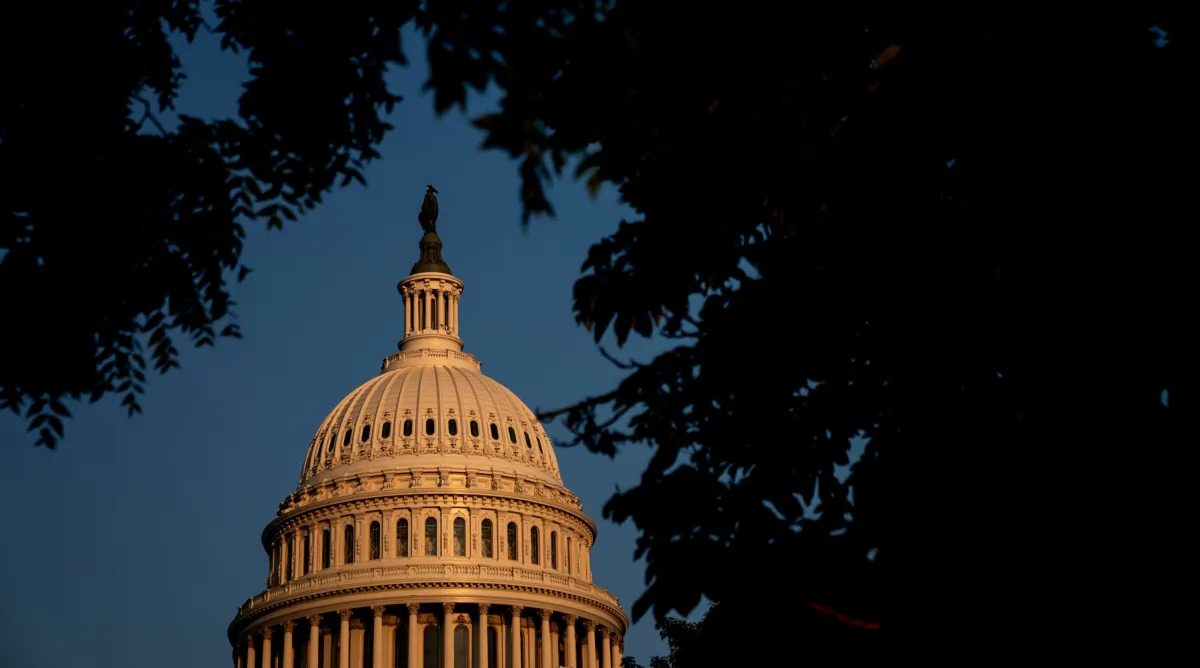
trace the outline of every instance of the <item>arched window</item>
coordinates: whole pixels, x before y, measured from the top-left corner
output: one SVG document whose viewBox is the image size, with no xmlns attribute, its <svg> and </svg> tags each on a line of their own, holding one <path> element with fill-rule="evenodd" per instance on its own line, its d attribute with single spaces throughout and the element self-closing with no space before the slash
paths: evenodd
<svg viewBox="0 0 1200 668">
<path fill-rule="evenodd" d="M 329 529 L 322 530 L 322 569 L 327 569 L 331 567 L 332 550 L 331 547 L 331 533 Z"/>
<path fill-rule="evenodd" d="M 508 559 L 514 561 L 518 560 L 519 548 L 518 527 L 513 521 L 507 524 Z"/>
<path fill-rule="evenodd" d="M 535 437 L 537 444 L 539 452 L 544 454 L 544 452 L 540 439 L 540 437 Z"/>
<path fill-rule="evenodd" d="M 288 534 L 285 538 L 285 557 L 286 561 L 285 570 L 285 582 L 290 581 L 294 578 L 294 570 L 293 565 L 295 560 L 294 557 L 294 542 L 292 534 Z"/>
<path fill-rule="evenodd" d="M 390 421 L 385 421 L 381 427 L 381 438 L 386 439 L 390 437 L 391 427 Z"/>
<path fill-rule="evenodd" d="M 327 445 L 326 456 L 332 456 L 336 440 L 337 431 L 331 432 L 329 440 Z"/>
<path fill-rule="evenodd" d="M 430 517 L 425 520 L 424 553 L 427 556 L 437 556 L 438 550 L 437 519 Z"/>
<path fill-rule="evenodd" d="M 344 554 L 344 564 L 350 564 L 354 563 L 355 549 L 355 537 L 354 526 L 351 524 L 347 524 L 344 529 L 344 544 L 343 548 Z"/>
<path fill-rule="evenodd" d="M 453 556 L 466 557 L 466 524 L 465 519 L 461 517 L 456 517 L 453 522 Z"/>
<path fill-rule="evenodd" d="M 413 424 L 411 419 L 406 419 L 403 424 L 402 432 L 403 436 L 408 437 L 412 435 L 413 431 Z"/>
<path fill-rule="evenodd" d="M 436 421 L 433 419 L 427 419 L 425 425 L 425 431 L 426 435 L 434 435 L 436 431 Z"/>
<path fill-rule="evenodd" d="M 469 649 L 470 641 L 468 628 L 464 625 L 457 625 L 453 633 L 454 651 L 454 668 L 469 668 Z"/>
<path fill-rule="evenodd" d="M 307 531 L 302 538 L 302 560 L 303 564 L 302 569 L 302 574 L 306 575 L 311 572 L 312 564 L 310 549 L 310 537 Z"/>
<path fill-rule="evenodd" d="M 510 425 L 507 430 L 510 442 L 516 445 L 517 439 L 515 429 Z"/>
<path fill-rule="evenodd" d="M 490 435 L 492 440 L 499 440 L 500 439 L 498 428 L 496 424 L 493 423 L 489 425 L 490 429 Z"/>
<path fill-rule="evenodd" d="M 499 652 L 499 630 L 493 625 L 488 625 L 488 665 L 493 666 L 500 667 L 498 656 Z"/>
<path fill-rule="evenodd" d="M 271 560 L 272 584 L 276 585 L 280 584 L 281 577 L 280 573 L 281 563 L 281 545 L 279 541 L 276 541 L 273 545 L 272 549 Z"/>
<path fill-rule="evenodd" d="M 528 449 L 532 449 L 532 445 L 528 432 L 524 432 L 524 440 L 526 444 Z"/>
<path fill-rule="evenodd" d="M 549 546 L 550 554 L 550 565 L 552 569 L 558 569 L 557 550 L 557 533 L 552 530 L 550 537 L 550 542 Z"/>
<path fill-rule="evenodd" d="M 361 433 L 361 442 L 367 442 L 370 437 L 370 432 L 371 428 L 369 423 L 363 426 Z"/>
<path fill-rule="evenodd" d="M 409 522 L 407 518 L 398 519 L 396 533 L 397 557 L 409 557 Z"/>
<path fill-rule="evenodd" d="M 447 428 L 449 436 L 456 436 L 458 432 L 457 421 L 453 418 L 448 420 Z"/>
<path fill-rule="evenodd" d="M 349 446 L 351 441 L 351 433 L 352 435 L 351 429 L 348 428 L 346 432 L 344 432 L 344 437 L 342 443 L 343 447 Z"/>
<path fill-rule="evenodd" d="M 493 525 L 491 519 L 483 519 L 481 525 L 481 553 L 484 558 L 493 558 Z"/>
<path fill-rule="evenodd" d="M 394 657 L 394 663 L 390 665 L 394 668 L 409 668 L 408 657 L 408 630 L 406 622 L 403 626 L 398 626 L 396 632 L 392 634 L 393 638 L 392 656 Z M 299 664 L 298 659 L 293 665 Z"/>
<path fill-rule="evenodd" d="M 423 655 L 422 668 L 442 668 L 441 645 L 441 638 L 442 634 L 437 626 L 432 625 L 426 625 L 423 634 Z"/>
<path fill-rule="evenodd" d="M 378 560 L 381 556 L 381 529 L 378 521 L 372 521 L 369 530 L 370 532 L 369 537 L 370 543 L 369 560 Z"/>
<path fill-rule="evenodd" d="M 566 539 L 566 544 L 565 563 L 566 571 L 570 576 L 571 572 L 571 563 L 572 543 L 572 539 L 568 536 Z"/>
<path fill-rule="evenodd" d="M 469 424 L 470 435 L 477 438 L 479 435 L 479 426 L 477 421 L 471 420 Z"/>
<path fill-rule="evenodd" d="M 539 553 L 540 549 L 539 530 L 537 526 L 532 526 L 530 533 L 530 541 L 531 563 L 536 565 L 540 563 Z"/>
</svg>

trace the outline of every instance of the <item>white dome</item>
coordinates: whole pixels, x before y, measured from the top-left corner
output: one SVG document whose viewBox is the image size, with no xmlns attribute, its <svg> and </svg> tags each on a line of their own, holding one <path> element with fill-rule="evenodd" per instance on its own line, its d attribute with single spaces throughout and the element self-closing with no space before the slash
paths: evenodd
<svg viewBox="0 0 1200 668">
<path fill-rule="evenodd" d="M 300 478 L 300 488 L 366 472 L 395 470 L 434 474 L 440 470 L 477 470 L 561 487 L 563 483 L 550 440 L 531 410 L 509 389 L 479 372 L 479 363 L 469 354 L 450 350 L 418 349 L 396 354 L 384 361 L 383 372 L 348 394 L 322 422 L 308 450 Z"/>
</svg>

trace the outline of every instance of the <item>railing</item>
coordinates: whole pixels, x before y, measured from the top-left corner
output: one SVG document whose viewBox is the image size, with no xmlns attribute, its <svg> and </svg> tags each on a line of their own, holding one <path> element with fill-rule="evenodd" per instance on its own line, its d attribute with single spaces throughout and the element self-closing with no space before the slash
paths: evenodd
<svg viewBox="0 0 1200 668">
<path fill-rule="evenodd" d="M 239 615 L 277 599 L 285 599 L 304 594 L 335 589 L 362 583 L 414 580 L 455 580 L 467 582 L 511 582 L 527 584 L 539 584 L 589 596 L 615 607 L 619 607 L 619 600 L 606 590 L 593 584 L 568 576 L 544 570 L 474 564 L 442 564 L 433 563 L 359 568 L 328 573 L 321 571 L 267 590 L 251 598 L 238 609 Z"/>
</svg>

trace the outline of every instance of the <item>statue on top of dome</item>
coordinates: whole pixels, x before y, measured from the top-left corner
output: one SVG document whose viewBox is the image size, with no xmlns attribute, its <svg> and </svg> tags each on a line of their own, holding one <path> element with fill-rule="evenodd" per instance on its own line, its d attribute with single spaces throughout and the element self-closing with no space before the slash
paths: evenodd
<svg viewBox="0 0 1200 668">
<path fill-rule="evenodd" d="M 437 197 L 438 191 L 431 185 L 427 185 L 427 190 L 425 194 L 421 210 L 418 217 L 423 230 L 427 234 L 432 233 L 436 233 L 436 223 L 438 216 L 438 202 Z"/>
</svg>

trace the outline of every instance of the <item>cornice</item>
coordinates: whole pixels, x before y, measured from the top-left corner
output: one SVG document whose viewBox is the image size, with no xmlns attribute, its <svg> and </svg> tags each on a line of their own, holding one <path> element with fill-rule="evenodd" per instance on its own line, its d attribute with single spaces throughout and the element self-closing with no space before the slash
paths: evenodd
<svg viewBox="0 0 1200 668">
<path fill-rule="evenodd" d="M 232 644 L 254 626 L 257 621 L 272 613 L 303 604 L 329 600 L 330 612 L 347 605 L 337 599 L 357 594 L 377 592 L 395 592 L 446 589 L 465 589 L 479 592 L 479 597 L 486 598 L 488 592 L 504 592 L 527 596 L 544 596 L 570 602 L 580 607 L 594 609 L 617 621 L 622 635 L 629 629 L 628 619 L 619 606 L 585 594 L 526 584 L 515 584 L 494 582 L 428 581 L 366 583 L 304 593 L 277 599 L 273 598 L 247 609 L 245 605 L 240 607 L 237 615 L 227 629 L 227 636 Z M 390 604 L 397 605 L 414 602 L 409 600 L 399 600 Z M 312 611 L 306 611 L 296 617 L 311 617 Z M 354 607 L 371 607 L 354 604 Z M 419 601 L 433 603 L 439 601 Z"/>
</svg>

